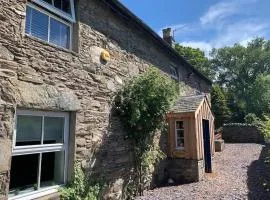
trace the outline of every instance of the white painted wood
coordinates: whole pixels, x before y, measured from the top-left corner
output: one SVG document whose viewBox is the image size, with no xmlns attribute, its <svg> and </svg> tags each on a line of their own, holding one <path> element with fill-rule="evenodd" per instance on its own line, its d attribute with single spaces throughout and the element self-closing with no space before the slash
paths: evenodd
<svg viewBox="0 0 270 200">
<path fill-rule="evenodd" d="M 63 182 L 66 183 L 67 179 L 68 152 L 69 132 L 69 113 L 65 112 L 52 112 L 38 111 L 22 110 L 18 109 L 16 112 L 14 134 L 14 138 L 12 151 L 12 155 L 14 156 L 34 154 L 39 154 L 38 174 L 37 182 L 38 190 L 33 192 L 30 192 L 25 194 L 12 197 L 9 199 L 32 199 L 47 195 L 47 191 L 51 192 L 54 190 L 48 190 L 53 187 L 44 188 L 40 189 L 41 166 L 42 162 L 42 154 L 50 152 L 57 152 L 61 151 L 64 152 L 64 164 L 63 168 L 64 178 Z M 42 144 L 38 145 L 34 145 L 16 146 L 17 116 L 37 116 L 42 117 L 42 134 L 41 138 Z M 43 144 L 44 134 L 44 117 L 55 117 L 64 118 L 64 132 L 63 139 L 64 139 L 63 143 L 49 144 Z"/>
<path fill-rule="evenodd" d="M 31 200 L 41 197 L 55 193 L 57 193 L 59 188 L 61 187 L 60 185 L 56 185 L 56 186 L 49 187 L 47 188 L 41 189 L 38 191 L 28 192 L 30 193 L 15 196 L 7 198 L 9 199 L 7 200 Z"/>
</svg>

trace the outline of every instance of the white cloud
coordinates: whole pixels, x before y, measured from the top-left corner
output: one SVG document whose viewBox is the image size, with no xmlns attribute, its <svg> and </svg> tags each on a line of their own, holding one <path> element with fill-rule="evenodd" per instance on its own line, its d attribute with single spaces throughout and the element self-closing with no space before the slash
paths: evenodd
<svg viewBox="0 0 270 200">
<path fill-rule="evenodd" d="M 255 3 L 257 0 L 233 0 L 227 1 L 229 0 L 225 1 L 222 1 L 218 3 L 211 6 L 210 7 L 206 13 L 202 16 L 200 18 L 201 25 L 206 25 L 216 23 L 214 24 L 218 24 L 222 23 L 223 20 L 233 15 L 238 13 L 245 12 L 245 9 L 243 9 L 243 5 L 244 6 L 251 3 Z"/>
<path fill-rule="evenodd" d="M 220 48 L 226 46 L 231 46 L 235 44 L 235 43 L 239 43 L 244 46 L 247 46 L 248 42 L 249 42 L 256 37 L 265 37 L 270 26 L 269 24 L 261 22 L 259 22 L 253 19 L 249 19 L 251 20 L 245 20 L 231 24 L 223 28 L 214 38 L 209 40 L 208 42 L 204 41 L 184 41 L 180 43 L 181 45 L 195 48 L 199 48 L 205 52 L 206 56 L 209 56 L 210 51 L 214 48 Z"/>
<path fill-rule="evenodd" d="M 195 48 L 199 48 L 201 50 L 205 52 L 206 56 L 209 56 L 209 54 L 213 47 L 210 43 L 203 41 L 186 41 L 179 43 L 183 46 Z"/>
<path fill-rule="evenodd" d="M 249 20 L 245 20 L 231 24 L 226 27 L 220 32 L 216 38 L 211 41 L 213 42 L 211 42 L 214 47 L 219 48 L 225 46 L 230 46 L 236 43 L 247 45 L 248 41 L 249 41 L 256 37 L 261 36 L 265 36 L 265 31 L 268 30 L 269 26 L 268 24 L 262 22 L 258 22 L 255 20 L 251 19 Z"/>
<path fill-rule="evenodd" d="M 214 5 L 209 8 L 209 9 L 200 19 L 201 24 L 204 25 L 212 23 L 215 21 L 220 21 L 225 18 L 233 14 L 237 11 L 237 4 L 234 2 L 221 2 L 219 3 Z"/>
<path fill-rule="evenodd" d="M 206 56 L 209 56 L 210 51 L 214 48 L 220 48 L 226 46 L 231 46 L 235 44 L 235 43 L 239 43 L 244 46 L 247 46 L 248 42 L 257 37 L 263 37 L 267 38 L 270 34 L 270 24 L 269 22 L 259 18 L 254 18 L 254 15 L 250 14 L 249 10 L 255 9 L 253 4 L 258 0 L 221 0 L 220 2 L 210 6 L 208 10 L 199 18 L 199 21 L 188 24 L 178 24 L 165 27 L 172 27 L 173 30 L 184 27 L 184 28 L 178 31 L 175 35 L 181 45 L 195 48 L 199 48 L 205 52 Z M 158 32 L 162 37 L 162 29 Z M 203 35 L 206 38 L 202 38 Z"/>
</svg>

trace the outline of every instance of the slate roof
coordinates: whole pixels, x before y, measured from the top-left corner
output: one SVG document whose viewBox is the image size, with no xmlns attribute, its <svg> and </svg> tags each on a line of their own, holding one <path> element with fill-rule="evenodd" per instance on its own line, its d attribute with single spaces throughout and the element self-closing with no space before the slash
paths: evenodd
<svg viewBox="0 0 270 200">
<path fill-rule="evenodd" d="M 200 104 L 203 100 L 205 97 L 205 95 L 196 95 L 194 96 L 184 96 L 179 99 L 175 104 L 171 110 L 171 112 L 177 113 L 194 112 L 197 110 Z"/>
<path fill-rule="evenodd" d="M 129 23 L 131 22 L 135 23 L 138 28 L 144 30 L 157 40 L 157 44 L 158 44 L 165 50 L 173 56 L 187 67 L 191 69 L 191 71 L 198 75 L 198 76 L 204 80 L 210 85 L 212 85 L 212 81 L 205 76 L 201 73 L 189 63 L 181 56 L 154 31 L 146 24 L 139 18 L 134 14 L 127 8 L 118 0 L 101 0 L 105 3 L 110 7 L 112 11 L 113 11 L 121 17 L 121 18 Z"/>
</svg>

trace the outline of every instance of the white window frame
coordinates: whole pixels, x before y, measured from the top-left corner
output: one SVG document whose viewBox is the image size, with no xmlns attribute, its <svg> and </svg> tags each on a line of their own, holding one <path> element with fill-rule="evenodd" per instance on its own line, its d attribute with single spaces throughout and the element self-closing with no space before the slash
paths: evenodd
<svg viewBox="0 0 270 200">
<path fill-rule="evenodd" d="M 179 76 L 178 72 L 177 67 L 173 66 L 170 66 L 170 73 L 172 78 L 176 80 L 179 80 Z"/>
<path fill-rule="evenodd" d="M 183 150 L 186 148 L 184 147 L 180 147 L 178 144 L 177 138 L 178 140 L 177 136 L 178 138 L 177 132 L 178 130 L 182 130 L 184 134 L 183 133 L 183 137 L 181 137 L 184 141 L 184 145 L 185 143 L 185 125 L 183 120 L 176 120 L 175 123 L 175 141 L 176 149 L 179 150 Z M 183 122 L 183 128 L 181 129 L 177 129 L 177 122 Z"/>
<path fill-rule="evenodd" d="M 26 5 L 34 9 L 35 9 L 40 12 L 48 16 L 49 17 L 48 26 L 48 37 L 46 41 L 41 39 L 40 40 L 47 42 L 50 44 L 51 44 L 58 47 L 70 50 L 72 49 L 72 41 L 73 29 L 72 24 L 67 22 L 63 20 L 58 17 L 57 17 L 50 13 L 35 5 L 30 3 L 29 3 Z M 59 46 L 51 42 L 50 41 L 50 18 L 52 18 L 66 25 L 70 28 L 69 41 L 69 48 L 64 48 L 66 47 Z M 27 35 L 31 37 L 33 37 L 38 39 L 40 39 L 36 37 L 31 35 L 32 34 L 24 33 Z"/>
<path fill-rule="evenodd" d="M 66 112 L 49 112 L 37 111 L 21 110 L 17 110 L 15 114 L 15 120 L 13 138 L 12 152 L 12 156 L 24 155 L 35 154 L 40 154 L 48 152 L 55 152 L 64 151 L 64 167 L 63 171 L 64 175 L 64 185 L 67 181 L 68 152 L 69 130 L 69 114 Z M 33 145 L 21 146 L 16 146 L 17 121 L 17 115 L 30 116 L 42 116 L 42 139 L 44 135 L 44 117 L 60 117 L 65 119 L 64 126 L 64 143 L 48 144 Z M 57 192 L 60 185 L 51 186 L 46 188 L 38 189 L 38 190 L 23 194 L 10 197 L 9 196 L 9 200 L 14 200 L 19 199 L 28 200 L 40 197 Z M 38 170 L 39 177 L 41 172 L 40 165 L 41 167 L 41 156 L 39 156 L 39 166 Z"/>
<path fill-rule="evenodd" d="M 77 22 L 76 21 L 75 15 L 75 11 L 74 0 L 68 0 L 70 1 L 71 13 L 71 14 L 65 12 L 44 1 L 40 0 L 33 0 L 31 1 L 39 5 L 44 8 L 45 8 L 59 16 L 62 17 L 67 20 L 73 23 Z M 52 0 L 53 2 L 55 1 L 53 0 Z"/>
</svg>

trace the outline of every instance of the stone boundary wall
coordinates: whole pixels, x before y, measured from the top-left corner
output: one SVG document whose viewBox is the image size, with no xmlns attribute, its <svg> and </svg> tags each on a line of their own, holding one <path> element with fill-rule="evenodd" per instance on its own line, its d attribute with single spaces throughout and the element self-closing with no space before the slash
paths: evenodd
<svg viewBox="0 0 270 200">
<path fill-rule="evenodd" d="M 225 142 L 230 143 L 263 143 L 264 141 L 264 137 L 260 130 L 259 131 L 258 127 L 248 124 L 226 124 L 228 125 L 224 125 L 222 135 Z"/>
<path fill-rule="evenodd" d="M 162 161 L 159 164 L 158 168 L 154 174 L 154 181 L 155 186 L 164 186 L 169 185 L 168 180 L 169 178 L 173 180 L 173 185 L 183 184 L 187 183 L 196 182 L 203 180 L 204 174 L 204 160 L 198 160 L 175 158 L 174 159 L 170 158 L 167 158 Z"/>
</svg>

